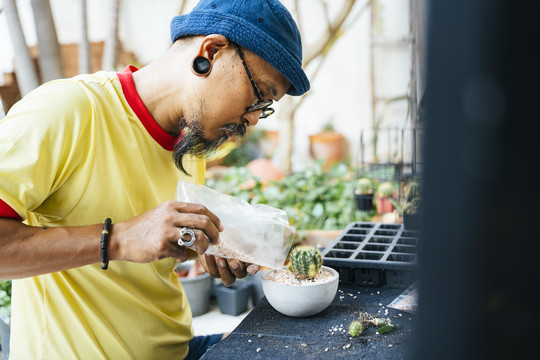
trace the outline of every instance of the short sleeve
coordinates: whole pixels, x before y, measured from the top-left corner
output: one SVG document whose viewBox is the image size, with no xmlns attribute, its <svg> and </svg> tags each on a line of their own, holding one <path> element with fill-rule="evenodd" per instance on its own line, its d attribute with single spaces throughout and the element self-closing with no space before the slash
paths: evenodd
<svg viewBox="0 0 540 360">
<path fill-rule="evenodd" d="M 74 82 L 63 80 L 57 80 L 41 86 L 28 94 L 11 108 L 6 117 L 0 120 L 0 199 L 20 215 L 23 220 L 27 218 L 27 213 L 36 209 L 63 184 L 84 156 L 85 146 L 84 134 L 89 125 L 87 120 L 91 105 L 84 91 Z"/>
</svg>

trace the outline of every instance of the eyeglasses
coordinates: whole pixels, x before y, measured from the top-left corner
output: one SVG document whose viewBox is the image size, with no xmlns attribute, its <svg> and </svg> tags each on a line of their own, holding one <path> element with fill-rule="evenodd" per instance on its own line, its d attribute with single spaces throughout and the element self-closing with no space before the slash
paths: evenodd
<svg viewBox="0 0 540 360">
<path fill-rule="evenodd" d="M 266 118 L 271 115 L 276 111 L 268 106 L 273 105 L 273 100 L 269 99 L 264 99 L 261 91 L 256 84 L 246 63 L 244 59 L 243 54 L 239 46 L 235 44 L 235 47 L 244 67 L 251 84 L 257 97 L 257 101 L 247 108 L 247 112 L 262 111 L 259 117 L 261 119 Z"/>
</svg>

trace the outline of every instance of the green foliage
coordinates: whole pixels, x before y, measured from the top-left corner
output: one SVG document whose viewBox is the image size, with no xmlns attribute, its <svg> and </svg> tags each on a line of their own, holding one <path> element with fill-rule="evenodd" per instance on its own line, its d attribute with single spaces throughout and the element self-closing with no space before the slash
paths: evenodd
<svg viewBox="0 0 540 360">
<path fill-rule="evenodd" d="M 321 130 L 321 132 L 333 132 L 336 131 L 331 118 L 327 123 L 324 124 Z"/>
<path fill-rule="evenodd" d="M 321 267 L 322 265 L 322 254 L 315 246 L 305 245 L 299 245 L 292 249 L 289 254 L 289 263 L 288 268 L 295 274 L 297 279 L 313 279 Z"/>
<path fill-rule="evenodd" d="M 5 281 L 0 281 L 0 308 L 5 307 L 11 304 L 11 291 L 12 285 L 11 280 L 3 280 Z"/>
<path fill-rule="evenodd" d="M 356 184 L 350 168 L 344 164 L 339 164 L 325 172 L 322 166 L 324 161 L 319 160 L 312 166 L 301 172 L 295 173 L 276 182 L 272 182 L 265 187 L 245 168 L 237 167 L 230 167 L 222 179 L 207 179 L 206 186 L 223 193 L 242 198 L 251 204 L 262 203 L 286 211 L 290 224 L 300 230 L 320 229 L 325 230 L 339 230 L 347 226 L 350 222 L 359 221 L 369 221 L 371 215 L 362 214 L 356 208 L 354 201 L 354 191 Z M 251 190 L 241 186 L 250 180 L 254 181 L 255 185 Z"/>
<path fill-rule="evenodd" d="M 238 141 L 238 146 L 235 148 L 223 159 L 222 164 L 224 166 L 245 166 L 252 160 L 260 156 L 260 151 L 258 148 L 258 144 L 261 139 L 265 136 L 264 130 L 257 130 L 259 129 L 249 131 L 244 138 Z"/>
<path fill-rule="evenodd" d="M 379 334 L 384 334 L 390 331 L 394 328 L 394 325 L 390 323 L 388 324 L 383 326 L 378 329 L 377 332 Z"/>
<path fill-rule="evenodd" d="M 372 186 L 372 181 L 368 178 L 361 178 L 357 181 L 355 193 L 358 194 L 369 194 L 372 192 L 373 184 Z"/>
</svg>

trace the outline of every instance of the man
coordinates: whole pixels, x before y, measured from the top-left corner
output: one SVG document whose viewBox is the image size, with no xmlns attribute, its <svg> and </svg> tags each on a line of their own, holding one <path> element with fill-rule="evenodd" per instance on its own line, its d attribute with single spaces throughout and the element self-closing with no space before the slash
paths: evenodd
<svg viewBox="0 0 540 360">
<path fill-rule="evenodd" d="M 173 270 L 177 260 L 184 261 L 194 252 L 185 246 L 190 240 L 207 271 L 227 284 L 258 270 L 258 265 L 204 255 L 209 243 L 218 243 L 222 225 L 217 217 L 201 205 L 172 201 L 178 180 L 204 183 L 204 154 L 232 136 L 245 134 L 245 126 L 252 126 L 273 112 L 269 105 L 285 95 L 300 95 L 309 90 L 309 82 L 301 68 L 301 42 L 298 30 L 289 12 L 277 0 L 203 0 L 187 15 L 175 17 L 171 23 L 172 47 L 160 58 L 139 70 L 131 66 L 119 73 L 103 72 L 50 82 L 31 92 L 14 106 L 0 124 L 0 279 L 14 279 L 11 336 L 11 359 L 180 359 L 188 355 L 188 343 L 193 336 L 189 303 Z"/>
</svg>

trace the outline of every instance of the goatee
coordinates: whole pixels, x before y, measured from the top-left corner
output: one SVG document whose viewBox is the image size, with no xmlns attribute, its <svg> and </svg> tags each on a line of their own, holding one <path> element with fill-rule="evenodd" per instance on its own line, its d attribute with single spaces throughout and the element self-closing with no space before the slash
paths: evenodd
<svg viewBox="0 0 540 360">
<path fill-rule="evenodd" d="M 197 157 L 202 158 L 213 152 L 229 138 L 228 133 L 232 133 L 235 136 L 241 137 L 245 136 L 247 130 L 245 124 L 238 125 L 236 124 L 228 124 L 219 130 L 225 131 L 225 134 L 215 141 L 211 141 L 204 138 L 202 134 L 203 130 L 201 124 L 196 120 L 192 120 L 183 127 L 181 134 L 182 135 L 181 139 L 176 143 L 172 153 L 173 159 L 177 167 L 184 173 L 189 176 L 191 175 L 184 169 L 183 160 L 184 156 L 188 154 Z"/>
</svg>

